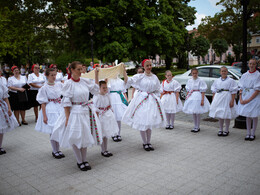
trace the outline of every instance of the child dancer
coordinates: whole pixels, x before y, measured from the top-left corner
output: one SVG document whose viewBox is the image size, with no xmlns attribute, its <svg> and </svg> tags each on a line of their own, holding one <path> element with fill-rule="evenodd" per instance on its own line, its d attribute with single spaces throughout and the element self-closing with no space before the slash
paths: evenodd
<svg viewBox="0 0 260 195">
<path fill-rule="evenodd" d="M 96 107 L 99 114 L 98 114 L 101 125 L 103 139 L 103 143 L 101 145 L 101 155 L 105 157 L 109 157 L 114 155 L 112 153 L 108 152 L 107 147 L 107 138 L 113 136 L 117 135 L 119 130 L 117 122 L 114 114 L 112 110 L 106 81 L 99 81 L 100 92 L 99 94 L 94 96 L 93 99 L 94 106 Z"/>
<path fill-rule="evenodd" d="M 245 140 L 253 141 L 255 138 L 255 131 L 257 127 L 258 120 L 258 116 L 260 116 L 260 93 L 259 95 L 260 87 L 260 74 L 256 69 L 256 60 L 252 58 L 249 62 L 249 71 L 248 71 L 242 75 L 241 79 L 239 81 L 240 93 L 240 100 L 238 106 L 238 114 L 246 117 L 247 129 L 247 134 L 245 138 Z M 251 129 L 252 123 L 253 120 L 253 129 Z"/>
<path fill-rule="evenodd" d="M 165 73 L 166 80 L 163 81 L 161 85 L 161 102 L 165 112 L 166 113 L 167 123 L 166 129 L 173 129 L 174 127 L 175 112 L 176 113 L 182 111 L 183 105 L 182 107 L 182 103 L 179 97 L 179 92 L 181 88 L 181 87 L 180 83 L 175 80 L 173 80 L 173 78 L 172 74 L 170 70 L 167 70 Z"/>
<path fill-rule="evenodd" d="M 40 132 L 47 133 L 51 135 L 53 131 L 54 125 L 63 109 L 60 103 L 61 103 L 61 94 L 62 84 L 61 82 L 55 83 L 56 75 L 56 70 L 52 68 L 48 68 L 45 73 L 47 80 L 43 87 L 40 88 L 38 93 L 36 99 L 41 105 L 41 109 L 38 120 L 37 121 L 35 129 Z M 52 148 L 52 154 L 54 158 L 59 159 L 65 157 L 65 156 L 59 149 L 59 145 L 58 141 L 50 140 Z"/>
<path fill-rule="evenodd" d="M 210 104 L 208 100 L 205 96 L 205 94 L 207 87 L 206 83 L 201 79 L 198 76 L 198 70 L 194 67 L 191 71 L 191 73 L 193 78 L 192 78 L 188 80 L 186 85 L 186 89 L 188 92 L 184 105 L 183 110 L 184 113 L 189 114 L 193 114 L 194 126 L 194 128 L 190 131 L 196 133 L 200 131 L 200 114 L 205 113 L 209 111 Z"/>
<path fill-rule="evenodd" d="M 151 140 L 152 128 L 157 128 L 161 127 L 165 125 L 165 115 L 161 103 L 159 96 L 160 94 L 160 84 L 159 80 L 156 75 L 151 72 L 152 68 L 151 60 L 146 59 L 141 63 L 145 70 L 145 74 L 137 74 L 130 78 L 129 79 L 125 71 L 124 77 L 127 88 L 131 85 L 140 91 L 134 97 L 127 108 L 124 114 L 123 118 L 123 122 L 124 122 L 133 128 L 139 130 L 142 138 L 144 150 L 149 151 L 153 151 L 154 149 L 151 144 Z"/>
<path fill-rule="evenodd" d="M 108 88 L 109 86 L 111 105 L 113 110 L 117 121 L 119 130 L 117 135 L 112 137 L 113 141 L 118 142 L 122 141 L 121 134 L 121 123 L 122 117 L 128 105 L 128 102 L 126 94 L 126 90 L 124 85 L 124 81 L 120 78 L 119 77 L 115 79 L 110 79 L 108 82 Z"/>
<path fill-rule="evenodd" d="M 228 72 L 227 68 L 223 66 L 220 70 L 221 77 L 219 79 L 215 80 L 212 86 L 211 85 L 211 89 L 213 93 L 213 100 L 211 105 L 210 108 L 209 116 L 213 118 L 218 118 L 219 120 L 219 124 L 220 128 L 218 134 L 218 136 L 228 136 L 229 134 L 229 130 L 230 120 L 233 119 L 238 116 L 236 112 L 237 104 L 236 106 L 235 98 L 238 88 L 237 83 L 231 78 L 227 77 Z M 225 121 L 225 131 L 223 131 L 223 127 Z"/>
<path fill-rule="evenodd" d="M 19 126 L 19 125 L 14 115 L 12 114 L 10 105 L 8 99 L 8 89 L 5 83 L 2 82 L 2 80 L 0 80 L 0 155 L 5 154 L 6 152 L 2 147 L 2 145 L 4 133 L 8 132 L 14 129 Z"/>
</svg>

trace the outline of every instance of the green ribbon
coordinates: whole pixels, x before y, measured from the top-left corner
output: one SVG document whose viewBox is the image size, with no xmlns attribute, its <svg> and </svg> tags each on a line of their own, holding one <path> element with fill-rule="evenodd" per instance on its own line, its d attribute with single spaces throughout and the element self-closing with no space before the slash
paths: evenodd
<svg viewBox="0 0 260 195">
<path fill-rule="evenodd" d="M 126 105 L 127 107 L 128 105 L 128 103 L 123 94 L 122 91 L 110 91 L 110 93 L 118 93 L 120 96 L 122 103 Z"/>
</svg>

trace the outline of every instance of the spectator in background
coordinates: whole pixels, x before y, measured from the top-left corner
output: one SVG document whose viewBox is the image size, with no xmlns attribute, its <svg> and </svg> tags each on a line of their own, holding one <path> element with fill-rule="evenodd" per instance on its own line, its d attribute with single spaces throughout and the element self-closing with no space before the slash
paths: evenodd
<svg viewBox="0 0 260 195">
<path fill-rule="evenodd" d="M 92 71 L 93 69 L 93 62 L 90 62 L 90 66 L 88 66 L 87 71 L 88 72 Z"/>
<path fill-rule="evenodd" d="M 10 75 L 10 69 L 8 65 L 5 65 L 3 71 L 3 75 L 7 80 Z"/>
<path fill-rule="evenodd" d="M 26 70 L 22 64 L 21 67 L 20 71 L 22 76 L 25 76 L 26 74 Z"/>
<path fill-rule="evenodd" d="M 87 72 L 86 65 L 84 63 L 82 66 L 82 74 L 85 74 Z"/>
</svg>

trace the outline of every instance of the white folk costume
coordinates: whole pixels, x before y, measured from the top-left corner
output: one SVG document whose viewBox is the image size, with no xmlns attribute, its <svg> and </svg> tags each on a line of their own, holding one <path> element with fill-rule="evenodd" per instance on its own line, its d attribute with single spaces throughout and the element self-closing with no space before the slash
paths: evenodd
<svg viewBox="0 0 260 195">
<path fill-rule="evenodd" d="M 62 73 L 58 72 L 57 73 L 55 83 L 59 83 L 65 80 Z"/>
<path fill-rule="evenodd" d="M 35 129 L 40 132 L 51 134 L 52 134 L 54 126 L 59 116 L 64 110 L 62 106 L 61 105 L 61 95 L 62 83 L 57 83 L 54 85 L 50 85 L 46 83 L 43 87 L 41 87 L 37 95 L 36 100 L 41 104 L 45 103 L 46 105 L 46 110 L 47 120 L 48 118 L 47 124 L 43 122 L 43 114 L 41 109 L 36 125 Z"/>
<path fill-rule="evenodd" d="M 183 110 L 184 113 L 189 114 L 202 114 L 208 112 L 210 107 L 210 104 L 207 98 L 205 96 L 204 101 L 204 106 L 201 106 L 202 95 L 201 94 L 202 92 L 206 92 L 207 88 L 206 82 L 199 78 L 198 78 L 195 80 L 192 78 L 188 80 L 186 85 L 187 95 L 184 105 Z"/>
<path fill-rule="evenodd" d="M 101 128 L 96 112 L 90 109 L 91 105 L 88 101 L 89 97 L 89 93 L 96 94 L 99 92 L 99 86 L 92 80 L 85 78 L 79 78 L 81 79 L 77 82 L 70 79 L 65 82 L 61 94 L 63 97 L 61 102 L 63 107 L 70 107 L 70 113 L 67 126 L 65 126 L 66 119 L 65 112 L 60 115 L 55 125 L 51 139 L 60 142 L 61 147 L 65 147 L 69 148 L 75 145 L 78 149 L 92 146 L 96 144 L 102 144 L 102 135 Z"/>
<path fill-rule="evenodd" d="M 45 79 L 43 74 L 39 73 L 39 76 L 36 76 L 35 73 L 30 73 L 32 74 L 29 74 L 27 83 L 30 85 L 31 84 L 35 84 L 39 86 L 43 86 L 45 82 Z M 39 88 L 36 88 L 31 86 L 29 95 L 29 102 L 32 108 L 33 107 L 39 106 L 39 104 L 36 100 L 36 98 Z"/>
<path fill-rule="evenodd" d="M 117 135 L 119 130 L 117 122 L 114 114 L 112 110 L 110 98 L 108 93 L 104 95 L 98 94 L 93 97 L 93 101 L 94 105 L 99 113 L 99 119 L 101 124 L 102 134 L 103 137 L 111 137 Z"/>
<path fill-rule="evenodd" d="M 245 100 L 249 99 L 256 90 L 259 91 L 260 91 L 260 73 L 257 71 L 251 73 L 248 71 L 245 73 L 244 73 L 239 81 L 239 88 L 242 89 L 242 99 Z M 256 117 L 260 116 L 260 94 L 258 94 L 258 96 L 248 103 L 242 105 L 239 101 L 238 106 L 238 114 L 242 116 L 249 117 Z"/>
<path fill-rule="evenodd" d="M 249 103 L 245 104 L 238 103 L 238 114 L 246 117 L 247 129 L 247 134 L 244 140 L 248 140 L 253 141 L 255 138 L 255 133 L 257 126 L 258 120 L 258 116 L 260 116 L 260 93 L 258 93 L 258 95 L 252 100 Z M 242 89 L 242 100 L 247 100 L 252 96 L 255 91 L 260 91 L 260 74 L 256 69 L 254 72 L 246 71 L 248 72 L 244 73 L 239 81 L 239 88 Z M 252 125 L 252 130 L 251 128 Z"/>
<path fill-rule="evenodd" d="M 12 130 L 19 126 L 19 125 L 13 113 L 10 117 L 8 114 L 8 106 L 4 100 L 4 99 L 9 97 L 8 93 L 8 89 L 5 84 L 1 81 L 0 82 L 0 134 L 3 134 Z"/>
<path fill-rule="evenodd" d="M 210 109 L 209 116 L 213 118 L 226 119 L 233 119 L 237 117 L 238 116 L 237 111 L 237 105 L 234 99 L 234 105 L 231 109 L 230 107 L 230 103 L 232 98 L 231 94 L 236 94 L 238 90 L 238 86 L 236 82 L 231 78 L 227 77 L 226 79 L 219 78 L 215 80 L 211 87 L 212 92 L 216 94 L 215 95 L 210 107 Z"/>
<path fill-rule="evenodd" d="M 5 77 L 1 76 L 0 77 L 0 82 L 2 82 L 6 87 L 7 85 L 7 79 Z"/>
<path fill-rule="evenodd" d="M 148 129 L 163 127 L 165 124 L 165 114 L 159 97 L 160 95 L 160 84 L 159 80 L 156 75 L 151 73 L 150 75 L 142 74 L 137 74 L 132 77 L 129 77 L 127 83 L 127 87 L 133 86 L 135 88 L 139 90 L 139 91 L 134 97 L 131 101 L 124 114 L 122 121 L 130 126 L 135 129 L 141 131 L 145 131 Z"/>
<path fill-rule="evenodd" d="M 161 94 L 162 92 L 161 102 L 164 109 L 165 113 L 176 113 L 180 111 L 182 111 L 183 106 L 181 101 L 179 97 L 178 101 L 178 105 L 176 101 L 176 97 L 175 93 L 178 92 L 180 92 L 181 86 L 179 82 L 173 79 L 169 82 L 167 81 L 169 80 L 164 80 L 161 85 Z"/>
<path fill-rule="evenodd" d="M 117 121 L 121 121 L 122 119 L 122 117 L 128 105 L 128 103 L 126 99 L 125 98 L 124 93 L 126 93 L 126 90 L 123 79 L 117 78 L 115 79 L 110 79 L 108 83 L 109 93 L 112 107 Z"/>
</svg>

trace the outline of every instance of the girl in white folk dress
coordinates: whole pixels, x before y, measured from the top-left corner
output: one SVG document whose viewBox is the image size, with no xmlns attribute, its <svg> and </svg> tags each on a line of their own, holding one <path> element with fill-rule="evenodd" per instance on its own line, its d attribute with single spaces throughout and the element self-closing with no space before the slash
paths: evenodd
<svg viewBox="0 0 260 195">
<path fill-rule="evenodd" d="M 166 80 L 163 81 L 161 85 L 161 102 L 165 112 L 166 113 L 167 123 L 166 129 L 173 129 L 174 127 L 175 114 L 180 111 L 182 111 L 183 106 L 181 101 L 179 97 L 179 92 L 181 88 L 181 87 L 180 83 L 173 79 L 173 78 L 172 74 L 170 70 L 167 70 L 165 73 Z"/>
<path fill-rule="evenodd" d="M 60 72 L 58 72 L 58 68 L 57 64 L 52 64 L 48 67 L 51 68 L 55 69 L 57 73 L 55 81 L 55 83 L 61 83 L 59 82 L 64 83 L 65 79 L 62 73 Z"/>
<path fill-rule="evenodd" d="M 109 79 L 108 84 L 110 100 L 111 100 L 111 105 L 115 115 L 118 125 L 119 130 L 117 135 L 112 137 L 113 141 L 118 142 L 122 141 L 121 134 L 121 125 L 122 117 L 128 105 L 128 99 L 127 101 L 126 91 L 124 83 L 124 81 L 120 78 L 119 77 L 115 79 Z"/>
<path fill-rule="evenodd" d="M 210 104 L 208 100 L 205 96 L 205 93 L 207 89 L 207 85 L 206 85 L 205 81 L 204 81 L 198 77 L 198 70 L 194 67 L 191 71 L 191 73 L 193 78 L 192 78 L 188 80 L 186 85 L 187 95 L 186 99 L 184 103 L 183 112 L 187 114 L 193 114 L 194 126 L 194 128 L 190 131 L 196 133 L 200 131 L 200 115 L 209 111 Z"/>
<path fill-rule="evenodd" d="M 2 82 L 2 80 L 0 80 L 0 155 L 5 154 L 6 152 L 2 147 L 4 133 L 8 132 L 14 129 L 19 126 L 19 125 L 14 115 L 12 114 L 10 105 L 8 99 L 8 88 L 7 88 L 5 83 Z"/>
<path fill-rule="evenodd" d="M 114 114 L 112 110 L 110 98 L 108 93 L 108 89 L 106 81 L 99 81 L 100 92 L 98 95 L 94 95 L 93 100 L 94 105 L 99 114 L 98 114 L 101 125 L 103 139 L 103 143 L 101 145 L 101 155 L 105 157 L 109 157 L 114 155 L 108 151 L 107 148 L 107 138 L 116 136 L 117 135 L 119 130 L 117 122 Z"/>
<path fill-rule="evenodd" d="M 235 97 L 237 93 L 238 89 L 238 86 L 234 79 L 228 77 L 228 70 L 227 68 L 223 66 L 220 70 L 221 77 L 214 81 L 214 82 L 211 87 L 211 88 L 213 95 L 212 100 L 213 98 L 210 108 L 209 116 L 213 118 L 218 118 L 219 120 L 219 124 L 220 130 L 219 128 L 218 136 L 228 136 L 229 132 L 230 120 L 235 118 L 238 116 L 237 113 L 237 106 L 235 101 Z M 225 121 L 225 131 L 223 131 L 223 127 Z"/>
<path fill-rule="evenodd" d="M 37 94 L 39 89 L 43 86 L 45 82 L 44 75 L 39 72 L 40 68 L 38 64 L 34 64 L 32 67 L 32 69 L 33 73 L 29 74 L 27 83 L 31 86 L 29 96 L 29 102 L 31 105 L 31 107 L 34 107 L 35 119 L 36 122 L 38 118 L 38 109 L 40 105 L 39 104 L 36 99 Z"/>
<path fill-rule="evenodd" d="M 258 120 L 258 116 L 260 116 L 260 75 L 259 71 L 256 70 L 256 60 L 252 58 L 249 62 L 249 71 L 248 71 L 242 75 L 241 79 L 239 80 L 240 96 L 240 100 L 238 106 L 238 114 L 246 117 L 247 130 L 247 134 L 245 138 L 245 140 L 253 141 L 255 138 L 255 133 L 257 126 Z M 253 121 L 253 125 L 252 126 L 252 121 Z"/>
<path fill-rule="evenodd" d="M 70 71 L 72 75 L 71 79 L 65 81 L 62 91 L 61 95 L 63 96 L 61 104 L 64 108 L 65 112 L 61 113 L 54 127 L 53 133 L 50 139 L 59 142 L 61 147 L 71 148 L 72 147 L 77 160 L 77 165 L 80 170 L 85 171 L 92 169 L 87 160 L 87 148 L 96 144 L 102 144 L 102 136 L 101 127 L 99 121 L 95 112 L 90 112 L 88 100 L 89 98 L 89 93 L 98 94 L 99 90 L 98 81 L 98 69 L 95 70 L 95 81 L 85 78 L 80 78 L 81 74 L 82 64 L 76 61 L 71 63 L 70 67 Z M 96 119 L 93 119 L 93 114 Z"/>
<path fill-rule="evenodd" d="M 124 114 L 122 121 L 137 130 L 139 130 L 142 138 L 144 150 L 149 151 L 153 151 L 154 149 L 151 144 L 151 140 L 152 128 L 159 128 L 165 126 L 165 115 L 161 104 L 160 97 L 160 83 L 158 77 L 151 72 L 152 68 L 151 60 L 146 59 L 141 63 L 145 70 L 145 74 L 137 74 L 130 78 L 124 72 L 124 76 L 125 82 L 127 87 L 133 86 L 135 88 L 139 90 L 139 91 L 134 97 L 131 101 Z"/>
<path fill-rule="evenodd" d="M 61 93 L 62 85 L 64 85 L 60 82 L 55 84 L 56 74 L 56 70 L 51 68 L 48 68 L 45 73 L 45 74 L 47 78 L 47 83 L 42 87 L 40 89 L 37 95 L 36 99 L 41 105 L 41 110 L 35 128 L 37 131 L 49 134 L 51 135 L 53 131 L 54 126 L 60 114 L 64 111 L 61 105 Z M 52 148 L 52 154 L 54 158 L 59 159 L 65 157 L 65 155 L 60 151 L 58 142 L 53 140 L 50 140 Z"/>
</svg>

